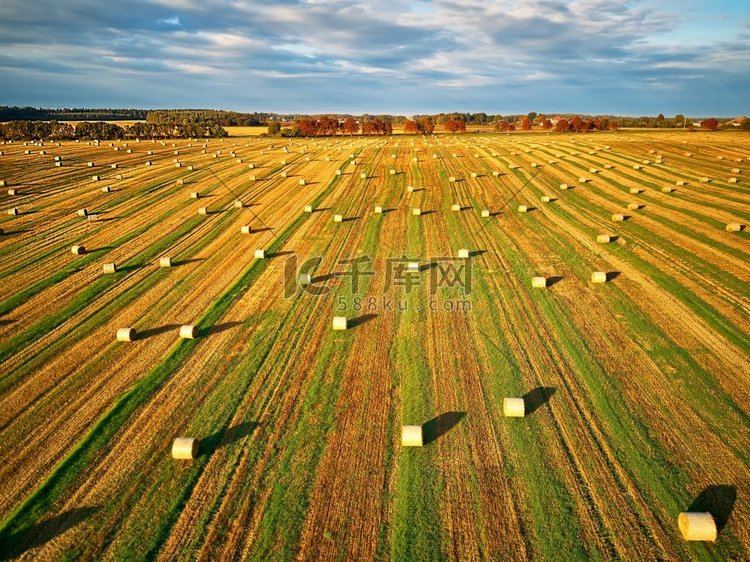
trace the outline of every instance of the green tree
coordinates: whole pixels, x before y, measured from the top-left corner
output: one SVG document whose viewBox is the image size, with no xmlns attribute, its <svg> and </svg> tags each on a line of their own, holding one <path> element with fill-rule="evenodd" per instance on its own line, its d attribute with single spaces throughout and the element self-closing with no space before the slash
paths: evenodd
<svg viewBox="0 0 750 562">
<path fill-rule="evenodd" d="M 268 126 L 267 133 L 270 135 L 276 135 L 280 134 L 281 130 L 281 123 L 278 121 L 270 121 L 268 122 Z"/>
</svg>

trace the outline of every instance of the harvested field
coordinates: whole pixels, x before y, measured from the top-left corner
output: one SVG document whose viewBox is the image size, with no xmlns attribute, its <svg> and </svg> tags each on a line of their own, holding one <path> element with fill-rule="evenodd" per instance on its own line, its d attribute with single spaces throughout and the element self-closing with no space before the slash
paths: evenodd
<svg viewBox="0 0 750 562">
<path fill-rule="evenodd" d="M 280 139 L 254 136 L 202 141 L 121 143 L 48 143 L 45 154 L 25 154 L 23 142 L 2 146 L 0 175 L 18 194 L 3 193 L 0 228 L 0 553 L 18 559 L 296 560 L 559 560 L 562 552 L 570 560 L 741 560 L 750 558 L 750 234 L 750 185 L 730 182 L 738 158 L 750 159 L 750 141 L 743 133 L 630 132 L 589 134 L 459 135 Z M 677 523 L 680 512 L 711 512 L 719 532 L 715 542 L 685 542 Z M 414 445 L 402 447 L 404 425 Z M 187 439 L 172 459 L 175 438 Z M 125 326 L 138 337 L 115 336 Z"/>
</svg>

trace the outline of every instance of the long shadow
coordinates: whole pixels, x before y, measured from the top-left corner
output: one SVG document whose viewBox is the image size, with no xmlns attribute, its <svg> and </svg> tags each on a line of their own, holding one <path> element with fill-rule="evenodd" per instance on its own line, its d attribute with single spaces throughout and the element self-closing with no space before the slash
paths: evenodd
<svg viewBox="0 0 750 562">
<path fill-rule="evenodd" d="M 415 193 L 423 191 L 427 191 L 426 188 L 417 188 L 412 190 L 412 193 Z"/>
<path fill-rule="evenodd" d="M 9 235 L 27 233 L 32 231 L 32 229 L 15 229 L 11 231 L 4 231 L 6 232 L 2 235 L 4 236 L 8 236 Z"/>
<path fill-rule="evenodd" d="M 328 207 L 330 208 L 318 208 L 314 209 L 313 213 L 320 212 L 329 211 L 333 208 Z"/>
<path fill-rule="evenodd" d="M 423 424 L 422 428 L 423 432 L 423 444 L 426 445 L 433 442 L 452 429 L 456 425 L 466 416 L 466 412 L 449 411 L 441 414 Z"/>
<path fill-rule="evenodd" d="M 561 276 L 553 276 L 547 278 L 547 287 L 549 287 L 554 285 L 562 280 L 564 278 Z"/>
<path fill-rule="evenodd" d="M 259 425 L 257 422 L 243 422 L 235 426 L 227 428 L 223 428 L 204 438 L 200 441 L 199 448 L 199 456 L 210 456 L 221 446 L 226 446 L 251 434 Z"/>
<path fill-rule="evenodd" d="M 618 240 L 620 238 L 619 235 L 611 235 L 610 238 L 610 242 L 614 242 Z"/>
<path fill-rule="evenodd" d="M 114 246 L 104 246 L 90 250 L 89 254 L 90 253 L 93 253 L 107 250 L 111 250 L 115 248 Z"/>
<path fill-rule="evenodd" d="M 173 324 L 168 324 L 159 327 L 147 329 L 142 331 L 137 331 L 137 339 L 146 339 L 160 335 L 170 331 L 179 329 L 181 325 Z"/>
<path fill-rule="evenodd" d="M 251 234 L 262 232 L 269 231 L 272 229 L 268 227 L 264 227 L 262 228 L 252 228 Z"/>
<path fill-rule="evenodd" d="M 692 502 L 687 511 L 692 512 L 710 512 L 717 526 L 717 531 L 720 532 L 724 529 L 733 510 L 737 497 L 736 487 L 731 485 L 711 485 L 704 489 Z"/>
<path fill-rule="evenodd" d="M 476 250 L 469 252 L 469 256 L 472 258 L 478 256 L 479 256 L 487 252 L 487 250 Z"/>
<path fill-rule="evenodd" d="M 609 281 L 613 280 L 619 276 L 621 272 L 617 271 L 606 272 L 606 277 L 607 281 Z"/>
<path fill-rule="evenodd" d="M 354 216 L 356 217 L 350 217 L 344 218 L 342 219 L 342 223 L 351 222 L 355 221 L 361 217 L 357 216 Z"/>
<path fill-rule="evenodd" d="M 204 329 L 199 330 L 199 336 L 208 336 L 220 333 L 227 330 L 231 329 L 242 324 L 242 322 L 238 321 L 231 321 L 211 326 Z"/>
<path fill-rule="evenodd" d="M 133 271 L 143 267 L 144 264 L 132 264 L 130 265 L 122 266 L 118 266 L 117 270 L 120 272 L 124 272 Z"/>
<path fill-rule="evenodd" d="M 378 316 L 377 314 L 369 313 L 370 314 L 365 314 L 355 318 L 348 320 L 348 327 L 353 328 L 357 327 L 371 320 L 372 320 Z"/>
<path fill-rule="evenodd" d="M 326 274 L 311 278 L 311 283 L 321 283 L 336 277 L 340 274 L 333 272 L 335 273 L 332 273 Z"/>
<path fill-rule="evenodd" d="M 383 209 L 382 213 L 385 214 L 387 214 L 393 212 L 397 210 L 396 208 L 390 208 L 386 209 Z"/>
<path fill-rule="evenodd" d="M 271 253 L 267 256 L 270 258 L 273 258 L 288 255 L 290 255 L 294 253 L 291 249 L 286 251 L 282 251 Z"/>
<path fill-rule="evenodd" d="M 556 387 L 538 387 L 526 393 L 523 397 L 525 406 L 525 414 L 526 416 L 530 415 L 547 403 L 556 392 Z"/>
<path fill-rule="evenodd" d="M 423 264 L 419 266 L 419 271 L 421 272 L 428 271 L 437 267 L 437 263 L 433 262 L 428 262 L 430 263 Z"/>
<path fill-rule="evenodd" d="M 191 263 L 195 263 L 203 261 L 207 258 L 190 258 L 188 259 L 178 260 L 174 261 L 172 265 L 174 266 L 178 266 L 187 265 Z"/>
<path fill-rule="evenodd" d="M 497 212 L 492 212 L 490 213 L 490 217 L 494 217 L 502 215 L 504 213 L 501 211 L 495 211 Z"/>
<path fill-rule="evenodd" d="M 421 210 L 420 216 L 426 216 L 435 213 L 435 211 L 431 210 Z"/>
<path fill-rule="evenodd" d="M 461 212 L 468 210 L 470 210 L 474 207 L 470 206 L 464 206 L 460 207 L 460 209 Z"/>
<path fill-rule="evenodd" d="M 100 507 L 89 507 L 75 508 L 30 526 L 14 533 L 0 535 L 0 560 L 7 560 L 18 557 L 30 549 L 39 547 L 76 526 L 96 512 Z"/>
</svg>

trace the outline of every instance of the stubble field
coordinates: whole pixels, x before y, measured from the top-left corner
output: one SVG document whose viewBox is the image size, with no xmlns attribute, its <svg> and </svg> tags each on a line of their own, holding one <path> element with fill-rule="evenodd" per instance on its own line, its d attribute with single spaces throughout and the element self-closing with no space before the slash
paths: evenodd
<svg viewBox="0 0 750 562">
<path fill-rule="evenodd" d="M 0 557 L 21 559 L 476 560 L 641 560 L 743 560 L 750 557 L 750 238 L 747 230 L 729 232 L 726 224 L 750 221 L 750 139 L 741 133 L 677 133 L 550 134 L 312 139 L 235 138 L 218 141 L 10 144 L 0 145 L 0 230 Z M 720 531 L 717 543 L 686 543 L 678 533 L 676 515 L 683 510 L 713 512 Z M 190 462 L 170 458 L 171 441 L 180 434 L 201 439 L 199 456 Z M 425 447 L 401 448 L 401 425 L 423 425 Z M 524 397 L 526 417 L 504 418 L 503 397 Z M 295 274 L 317 257 L 310 287 L 300 287 Z M 115 341 L 121 327 L 136 328 L 135 342 Z M 197 339 L 179 339 L 182 324 L 197 325 Z M 348 331 L 331 330 L 333 316 L 348 317 Z M 403 273 L 404 261 L 419 261 L 419 273 Z M 607 283 L 592 284 L 593 271 L 607 272 Z M 533 276 L 546 276 L 549 287 L 532 288 Z M 103 264 L 115 262 L 117 273 L 103 274 Z M 173 267 L 158 267 L 166 255 Z"/>
</svg>

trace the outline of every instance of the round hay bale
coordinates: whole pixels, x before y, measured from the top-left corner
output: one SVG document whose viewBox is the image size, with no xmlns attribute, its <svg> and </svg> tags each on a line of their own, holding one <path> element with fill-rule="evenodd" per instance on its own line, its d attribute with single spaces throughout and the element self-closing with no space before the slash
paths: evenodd
<svg viewBox="0 0 750 562">
<path fill-rule="evenodd" d="M 741 170 L 738 168 L 733 168 L 730 173 L 737 174 L 741 173 Z"/>
<path fill-rule="evenodd" d="M 195 169 L 193 165 L 188 165 L 190 166 L 187 166 L 188 171 L 194 171 L 194 169 Z"/>
<path fill-rule="evenodd" d="M 206 207 L 200 207 L 197 212 L 198 214 L 199 215 L 204 216 L 208 215 L 208 211 Z"/>
<path fill-rule="evenodd" d="M 374 213 L 377 214 L 382 214 L 383 212 L 383 207 L 381 206 L 375 206 L 374 209 Z"/>
<path fill-rule="evenodd" d="M 612 220 L 616 222 L 621 222 L 625 220 L 625 216 L 622 214 L 617 213 L 612 215 Z"/>
<path fill-rule="evenodd" d="M 503 401 L 503 415 L 506 417 L 525 417 L 525 403 L 523 398 L 506 397 Z"/>
<path fill-rule="evenodd" d="M 87 162 L 87 167 L 94 167 L 94 162 Z"/>
<path fill-rule="evenodd" d="M 103 273 L 108 274 L 113 274 L 117 272 L 117 267 L 115 263 L 105 263 L 103 266 Z"/>
<path fill-rule="evenodd" d="M 468 249 L 459 249 L 458 252 L 458 258 L 463 259 L 467 259 L 471 256 Z"/>
<path fill-rule="evenodd" d="M 407 185 L 407 192 L 412 193 L 414 190 L 413 186 L 409 185 L 408 187 Z"/>
<path fill-rule="evenodd" d="M 726 226 L 726 231 L 731 232 L 739 232 L 745 229 L 745 225 L 738 223 L 732 222 L 734 223 L 728 223 Z"/>
<path fill-rule="evenodd" d="M 360 173 L 360 178 L 363 179 L 367 179 L 367 174 L 365 172 L 361 172 L 363 173 Z"/>
<path fill-rule="evenodd" d="M 191 192 L 190 195 L 191 198 L 195 199 L 199 199 L 200 197 L 200 193 L 198 192 Z"/>
<path fill-rule="evenodd" d="M 581 183 L 585 183 L 589 181 L 587 178 L 581 177 L 577 180 Z"/>
<path fill-rule="evenodd" d="M 640 209 L 640 205 L 637 203 L 629 203 L 627 207 L 629 211 L 630 210 L 636 210 Z"/>
<path fill-rule="evenodd" d="M 543 288 L 547 287 L 547 278 L 542 276 L 536 276 L 532 278 L 532 287 L 535 288 Z"/>
<path fill-rule="evenodd" d="M 670 193 L 674 191 L 674 188 L 670 187 L 671 186 L 666 186 L 661 189 L 662 192 L 666 193 Z"/>
<path fill-rule="evenodd" d="M 347 317 L 340 317 L 338 316 L 333 318 L 332 325 L 332 329 L 336 331 L 347 330 Z"/>
<path fill-rule="evenodd" d="M 677 180 L 675 183 L 676 186 L 682 186 L 686 185 L 686 182 L 682 180 Z"/>
<path fill-rule="evenodd" d="M 10 196 L 14 196 L 18 195 L 18 191 L 16 189 L 12 188 L 7 190 L 7 194 Z"/>
<path fill-rule="evenodd" d="M 630 188 L 629 193 L 632 194 L 639 194 L 641 193 L 641 189 L 637 188 Z"/>
<path fill-rule="evenodd" d="M 340 176 L 342 175 L 342 171 L 339 169 L 337 169 L 335 173 L 335 175 Z"/>
<path fill-rule="evenodd" d="M 455 212 L 459 212 L 461 210 L 461 206 L 458 204 L 452 204 L 451 207 L 451 211 Z"/>
<path fill-rule="evenodd" d="M 389 174 L 392 175 L 396 175 L 396 170 L 394 169 L 390 169 Z"/>
<path fill-rule="evenodd" d="M 561 190 L 567 190 L 571 187 L 567 184 L 563 183 L 559 186 Z"/>
<path fill-rule="evenodd" d="M 500 173 L 499 171 L 493 171 L 492 174 L 493 177 L 499 177 Z"/>
<path fill-rule="evenodd" d="M 478 177 L 478 173 L 476 172 L 471 172 L 471 176 L 472 178 L 476 178 Z"/>
<path fill-rule="evenodd" d="M 304 208 L 304 212 L 307 213 L 311 213 L 313 212 L 313 208 L 312 205 L 306 205 Z"/>
<path fill-rule="evenodd" d="M 85 247 L 81 245 L 75 245 L 71 247 L 71 253 L 75 255 L 83 255 L 87 252 L 86 251 Z"/>
<path fill-rule="evenodd" d="M 419 272 L 419 263 L 417 262 L 408 262 L 406 267 L 406 271 L 408 272 L 417 273 Z"/>
<path fill-rule="evenodd" d="M 689 541 L 705 541 L 714 542 L 717 537 L 717 528 L 712 515 L 707 512 L 681 512 L 678 517 L 678 526 L 684 540 Z"/>
<path fill-rule="evenodd" d="M 457 181 L 456 177 L 452 176 L 450 177 L 449 178 L 449 183 L 453 183 Z"/>
<path fill-rule="evenodd" d="M 171 258 L 169 257 L 161 257 L 159 260 L 159 267 L 162 268 L 168 268 L 172 266 Z"/>
<path fill-rule="evenodd" d="M 613 165 L 609 163 L 606 163 L 604 166 L 605 169 L 612 169 L 613 167 Z"/>
<path fill-rule="evenodd" d="M 528 212 L 528 207 L 525 205 L 519 205 L 518 208 L 518 212 L 520 213 L 524 213 Z"/>
<path fill-rule="evenodd" d="M 184 185 L 185 182 L 184 179 L 177 179 L 176 181 L 176 185 L 180 186 Z"/>
<path fill-rule="evenodd" d="M 300 273 L 298 278 L 299 280 L 300 285 L 307 285 L 311 284 L 311 274 L 309 273 Z"/>
<path fill-rule="evenodd" d="M 137 340 L 137 333 L 135 329 L 128 327 L 119 328 L 116 333 L 116 337 L 117 341 L 124 342 L 131 342 Z"/>
<path fill-rule="evenodd" d="M 423 447 L 423 428 L 419 425 L 402 425 L 401 442 L 402 447 Z"/>
<path fill-rule="evenodd" d="M 88 212 L 86 208 L 77 210 L 77 215 L 81 217 L 85 217 L 88 216 Z"/>
<path fill-rule="evenodd" d="M 243 208 L 243 202 L 240 200 L 235 200 L 233 204 L 234 208 Z"/>
<path fill-rule="evenodd" d="M 173 459 L 182 460 L 193 460 L 198 456 L 199 448 L 199 442 L 197 439 L 190 437 L 178 437 L 174 439 L 171 450 L 171 455 Z"/>
<path fill-rule="evenodd" d="M 109 186 L 105 186 L 101 188 L 101 190 L 102 192 L 107 193 L 111 192 L 111 187 Z"/>
<path fill-rule="evenodd" d="M 607 281 L 607 272 L 596 271 L 591 273 L 591 281 L 594 283 L 606 283 Z"/>
<path fill-rule="evenodd" d="M 301 186 L 305 186 L 306 184 L 306 183 L 305 179 L 300 179 L 298 182 L 299 185 Z"/>
<path fill-rule="evenodd" d="M 412 211 L 413 216 L 420 216 L 421 214 L 421 209 L 419 208 L 413 208 Z"/>
<path fill-rule="evenodd" d="M 597 235 L 596 241 L 599 243 L 610 243 L 612 239 L 610 235 L 604 234 L 599 234 L 601 235 Z"/>
<path fill-rule="evenodd" d="M 96 175 L 92 176 L 92 181 L 95 182 L 96 182 L 100 180 L 100 176 Z"/>
<path fill-rule="evenodd" d="M 252 229 L 250 225 L 242 225 L 240 230 L 241 234 L 250 234 L 252 233 Z"/>
<path fill-rule="evenodd" d="M 182 325 L 179 330 L 179 337 L 182 339 L 195 339 L 198 332 L 196 326 L 192 325 Z"/>
<path fill-rule="evenodd" d="M 545 195 L 541 197 L 541 202 L 545 203 L 549 203 L 553 201 L 553 199 L 551 196 Z"/>
<path fill-rule="evenodd" d="M 343 221 L 343 216 L 339 214 L 335 214 L 333 218 L 333 222 L 338 223 L 342 223 Z"/>
<path fill-rule="evenodd" d="M 728 183 L 737 183 L 738 181 L 739 180 L 735 177 L 731 177 L 728 179 Z"/>
<path fill-rule="evenodd" d="M 490 218 L 491 215 L 489 210 L 485 209 L 481 211 L 481 218 Z"/>
<path fill-rule="evenodd" d="M 254 252 L 254 257 L 257 259 L 265 259 L 265 250 L 263 249 L 256 249 Z"/>
<path fill-rule="evenodd" d="M 706 177 L 701 177 L 700 180 L 701 183 L 709 183 L 711 182 L 710 178 Z"/>
</svg>

